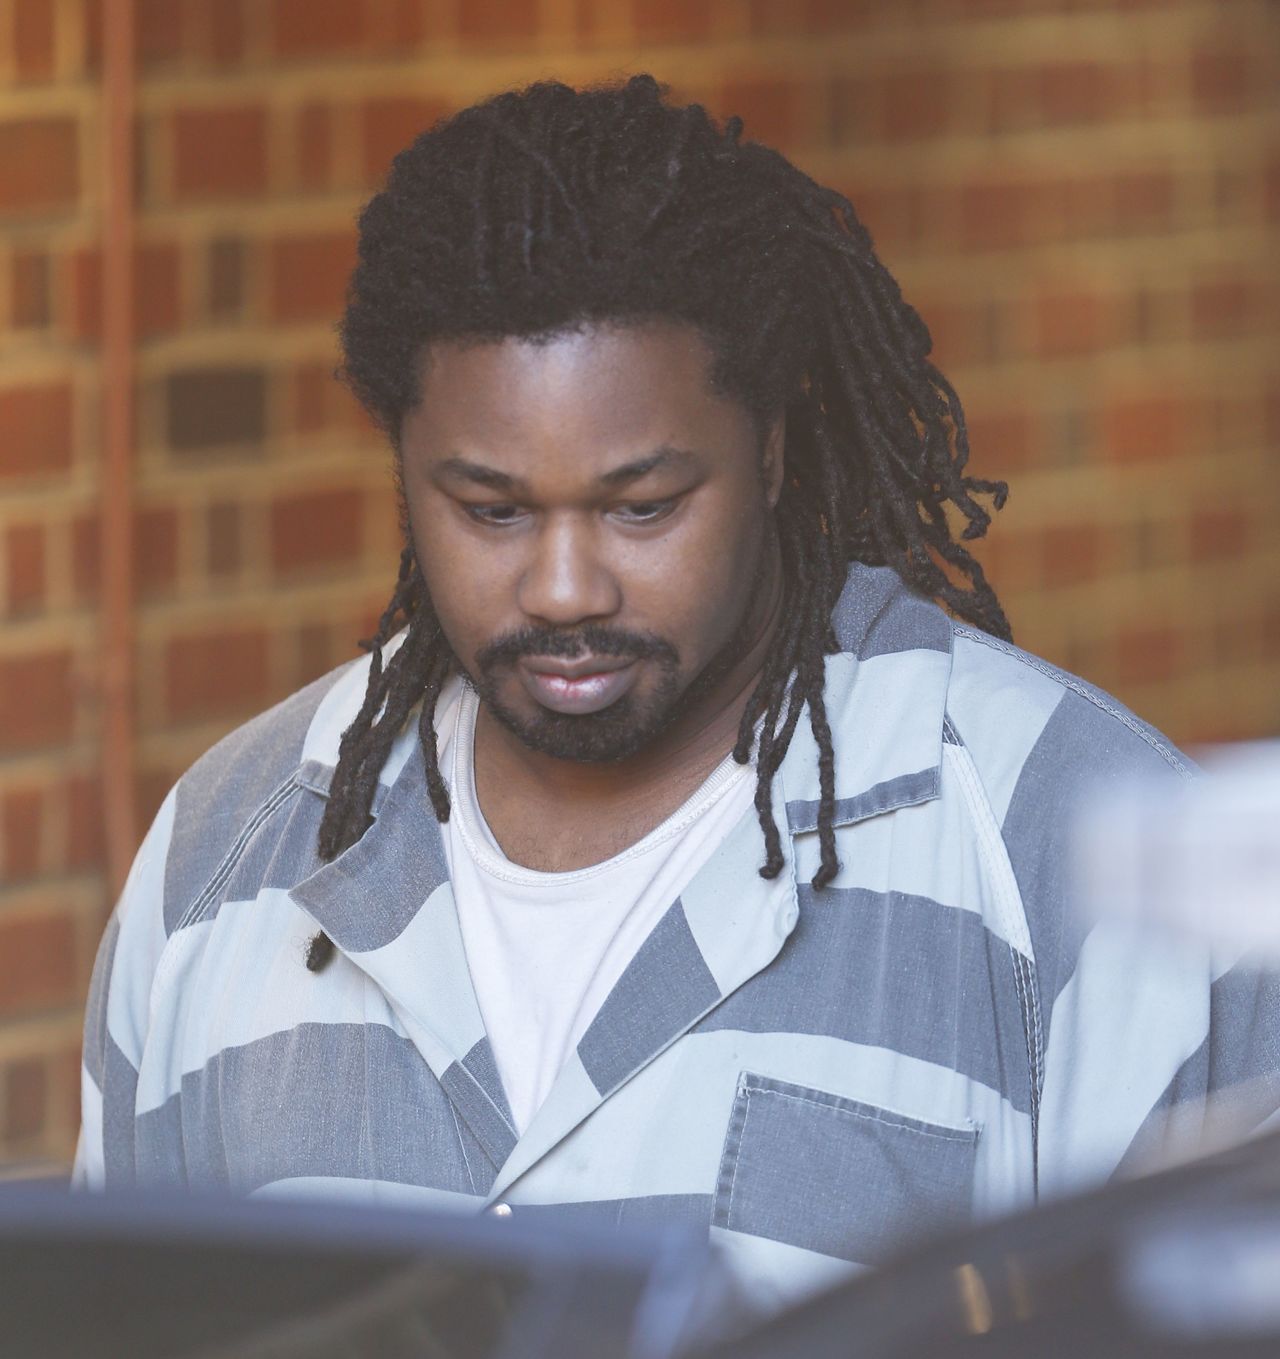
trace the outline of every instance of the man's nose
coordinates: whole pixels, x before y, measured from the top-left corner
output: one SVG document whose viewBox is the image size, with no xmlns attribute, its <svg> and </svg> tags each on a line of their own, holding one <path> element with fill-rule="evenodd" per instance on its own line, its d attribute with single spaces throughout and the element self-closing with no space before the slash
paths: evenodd
<svg viewBox="0 0 1280 1359">
<path fill-rule="evenodd" d="M 601 559 L 596 527 L 583 516 L 568 513 L 548 516 L 533 542 L 532 555 L 521 577 L 517 603 L 526 616 L 554 626 L 568 626 L 616 614 L 621 604 L 621 592 L 617 579 Z"/>
</svg>

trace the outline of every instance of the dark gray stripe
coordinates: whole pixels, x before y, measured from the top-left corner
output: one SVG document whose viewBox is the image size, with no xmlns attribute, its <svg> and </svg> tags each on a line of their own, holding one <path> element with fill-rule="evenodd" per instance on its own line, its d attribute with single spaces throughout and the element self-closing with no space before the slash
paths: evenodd
<svg viewBox="0 0 1280 1359">
<path fill-rule="evenodd" d="M 944 743 L 953 745 L 961 748 L 964 744 L 958 733 L 952 720 L 949 715 L 944 717 L 943 730 L 943 739 Z"/>
<path fill-rule="evenodd" d="M 834 824 L 845 825 L 905 806 L 918 804 L 938 796 L 940 788 L 940 768 L 933 767 L 883 781 L 857 796 L 836 800 Z M 788 823 L 793 834 L 812 831 L 817 828 L 820 803 L 816 800 L 797 800 L 787 802 Z"/>
<path fill-rule="evenodd" d="M 207 919 L 214 915 L 222 901 L 251 901 L 264 889 L 291 889 L 322 867 L 317 848 L 318 829 L 326 806 L 326 800 L 295 784 L 289 797 L 278 806 L 273 815 L 246 844 L 217 901 L 211 903 L 202 916 Z"/>
<path fill-rule="evenodd" d="M 1139 776 L 1178 778 L 1164 756 L 1095 703 L 1068 688 L 1050 716 L 1023 765 L 1004 820 L 1003 835 L 1026 912 L 1036 962 L 1047 1037 L 1053 1002 L 1072 974 L 1084 936 L 1087 913 L 1074 908 L 1068 897 L 1070 874 L 1070 810 L 1101 784 Z"/>
<path fill-rule="evenodd" d="M 83 1057 L 85 1067 L 100 1092 L 103 1087 L 103 1074 L 107 1036 L 107 1013 L 113 964 L 120 931 L 119 916 L 112 914 L 97 951 L 86 1007 Z"/>
<path fill-rule="evenodd" d="M 357 843 L 292 889 L 291 896 L 321 924 L 338 946 L 347 952 L 364 952 L 382 947 L 396 940 L 437 887 L 449 879 L 439 825 L 434 816 L 426 789 L 424 760 L 420 747 L 415 746 L 371 827 Z"/>
<path fill-rule="evenodd" d="M 495 1059 L 489 1038 L 485 1035 L 467 1053 L 462 1060 L 463 1067 L 473 1076 L 490 1100 L 496 1105 L 506 1122 L 514 1128 L 514 1123 L 507 1097 Z"/>
<path fill-rule="evenodd" d="M 667 1226 L 706 1231 L 711 1221 L 712 1198 L 710 1194 L 671 1194 L 607 1200 L 596 1200 L 558 1204 L 513 1204 L 513 1213 L 522 1220 L 544 1221 L 549 1225 L 564 1224 L 571 1227 L 583 1224 L 619 1226 Z"/>
<path fill-rule="evenodd" d="M 501 1110 L 477 1082 L 475 1078 L 455 1061 L 442 1074 L 441 1083 L 459 1115 L 470 1129 L 492 1166 L 486 1182 L 491 1182 L 498 1168 L 506 1162 L 518 1137 L 507 1119 L 507 1111 Z"/>
<path fill-rule="evenodd" d="M 474 1188 L 446 1094 L 410 1041 L 382 1025 L 312 1023 L 220 1052 L 199 1071 L 183 1075 L 181 1091 L 162 1107 L 137 1119 L 138 1169 L 153 1184 L 185 1183 L 194 1188 L 246 1193 L 275 1180 L 313 1176 L 384 1180 L 466 1193 Z"/>
<path fill-rule="evenodd" d="M 660 920 L 619 979 L 577 1047 L 578 1056 L 599 1094 L 607 1094 L 680 1034 L 721 995 L 688 925 L 681 902 L 677 900 Z"/>
<path fill-rule="evenodd" d="M 1240 1141 L 1280 1109 L 1280 974 L 1237 966 L 1213 984 L 1210 994 L 1210 1031 L 1200 1046 L 1180 1067 L 1138 1131 L 1117 1170 L 1117 1176 L 1198 1153 L 1205 1146 Z"/>
<path fill-rule="evenodd" d="M 135 1184 L 135 1122 L 137 1071 L 108 1032 L 105 1039 L 102 1077 L 103 1103 L 103 1143 L 105 1184 L 108 1188 L 131 1187 Z"/>
<path fill-rule="evenodd" d="M 1020 1112 L 1030 1112 L 1032 1095 L 1026 1035 L 1008 945 L 987 930 L 976 913 L 947 906 L 926 897 L 893 892 L 828 888 L 816 893 L 806 884 L 799 884 L 799 922 L 775 960 L 696 1024 L 696 1031 L 741 1030 L 751 1032 L 816 1034 L 886 1049 L 957 1071 L 999 1092 Z"/>
<path fill-rule="evenodd" d="M 713 1219 L 715 1225 L 867 1265 L 878 1264 L 908 1244 L 964 1222 L 971 1213 L 977 1133 L 922 1122 L 855 1101 L 778 1080 L 746 1074 L 739 1087 L 723 1152 Z"/>
<path fill-rule="evenodd" d="M 166 863 L 164 914 L 166 931 L 170 933 L 214 876 L 249 820 L 296 770 L 308 728 L 323 698 L 347 667 L 343 667 L 318 680 L 227 736 L 197 761 L 178 784 L 171 844 Z"/>
<path fill-rule="evenodd" d="M 862 659 L 916 649 L 926 649 L 947 652 L 951 649 L 951 624 L 945 613 L 933 603 L 913 593 L 892 569 L 854 563 L 849 569 L 844 587 L 833 612 L 832 623 L 840 649 Z"/>
</svg>

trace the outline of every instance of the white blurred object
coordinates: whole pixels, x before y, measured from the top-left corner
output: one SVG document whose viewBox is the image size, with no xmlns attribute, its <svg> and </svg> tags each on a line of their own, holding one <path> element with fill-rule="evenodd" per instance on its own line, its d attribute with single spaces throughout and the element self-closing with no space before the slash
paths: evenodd
<svg viewBox="0 0 1280 1359">
<path fill-rule="evenodd" d="M 1074 897 L 1080 909 L 1095 918 L 1121 918 L 1158 925 L 1235 954 L 1250 952 L 1259 962 L 1280 964 L 1280 740 L 1208 747 L 1196 753 L 1205 773 L 1201 778 L 1156 778 L 1097 787 L 1075 814 Z"/>
</svg>

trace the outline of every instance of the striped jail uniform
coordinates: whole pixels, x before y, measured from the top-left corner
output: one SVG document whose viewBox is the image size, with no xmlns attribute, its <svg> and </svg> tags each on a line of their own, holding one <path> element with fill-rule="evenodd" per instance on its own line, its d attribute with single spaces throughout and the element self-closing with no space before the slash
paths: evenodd
<svg viewBox="0 0 1280 1359">
<path fill-rule="evenodd" d="M 326 865 L 315 846 L 340 739 L 366 689 L 367 657 L 339 668 L 225 738 L 180 780 L 156 816 L 101 945 L 88 1006 L 77 1182 L 90 1186 L 161 1186 L 247 1195 L 298 1193 L 475 1212 L 501 1203 L 548 1220 L 679 1221 L 711 1233 L 750 1296 L 767 1309 L 878 1261 L 918 1237 L 1107 1179 L 1142 1153 L 1201 1126 L 1206 1095 L 1248 1081 L 1260 1123 L 1280 1104 L 1280 990 L 1275 979 L 1116 922 L 1086 925 L 1067 904 L 1067 828 L 1072 801 L 1107 781 L 1154 769 L 1185 778 L 1191 767 L 1161 736 L 1104 693 L 1007 644 L 953 621 L 883 568 L 853 567 L 833 620 L 841 651 L 827 659 L 826 705 L 834 736 L 838 879 L 817 893 L 818 752 L 803 717 L 772 790 L 787 866 L 775 881 L 759 877 L 764 839 L 749 812 L 662 917 L 613 989 L 523 1136 L 516 1133 L 472 988 L 414 722 L 409 722 L 381 773 L 373 823 L 361 841 Z M 339 952 L 319 975 L 303 966 L 309 938 L 322 927 Z"/>
</svg>

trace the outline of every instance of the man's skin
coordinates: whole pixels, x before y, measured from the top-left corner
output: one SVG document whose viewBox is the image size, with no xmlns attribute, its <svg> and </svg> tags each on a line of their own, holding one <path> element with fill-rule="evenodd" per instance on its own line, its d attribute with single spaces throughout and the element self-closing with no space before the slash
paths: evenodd
<svg viewBox="0 0 1280 1359">
<path fill-rule="evenodd" d="M 591 326 L 541 342 L 436 343 L 425 357 L 422 401 L 402 423 L 401 474 L 417 559 L 447 639 L 469 675 L 478 675 L 477 658 L 493 640 L 523 628 L 553 629 L 567 638 L 590 623 L 655 636 L 679 654 L 673 685 L 679 695 L 710 672 L 650 742 L 622 759 L 565 759 L 531 747 L 482 704 L 475 739 L 476 791 L 488 826 L 510 860 L 539 871 L 567 871 L 603 861 L 636 842 L 682 804 L 730 751 L 778 621 L 783 591 L 773 512 L 783 484 L 783 423 L 778 419 L 763 437 L 748 411 L 710 386 L 711 352 L 693 327 L 666 322 L 624 327 Z M 513 721 L 536 723 L 545 712 L 589 713 L 627 693 L 638 712 L 661 713 L 673 680 L 652 658 L 599 657 L 611 680 L 551 674 L 574 663 L 591 672 L 591 656 L 526 656 L 494 671 L 495 694 Z M 620 480 L 619 470 L 660 456 L 658 465 Z"/>
</svg>

